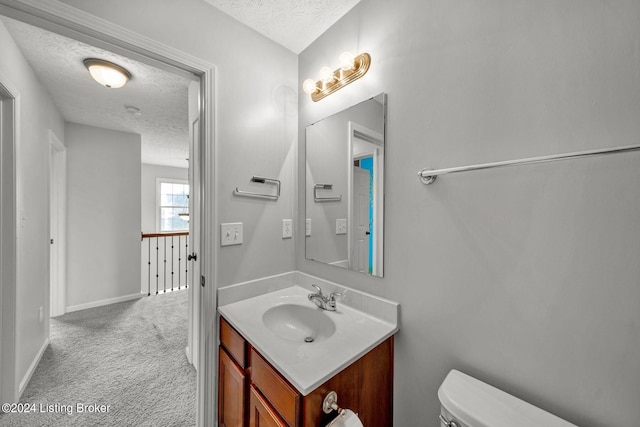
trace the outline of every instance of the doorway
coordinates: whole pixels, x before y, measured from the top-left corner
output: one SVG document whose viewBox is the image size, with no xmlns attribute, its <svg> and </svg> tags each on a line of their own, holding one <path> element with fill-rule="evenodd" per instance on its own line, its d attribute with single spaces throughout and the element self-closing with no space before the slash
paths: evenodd
<svg viewBox="0 0 640 427">
<path fill-rule="evenodd" d="M 351 234 L 352 242 L 351 246 L 352 252 L 350 257 L 352 270 L 368 274 L 374 274 L 373 269 L 373 260 L 374 256 L 373 239 L 375 232 L 373 228 L 373 219 L 374 201 L 373 186 L 374 172 L 373 165 L 374 153 L 368 153 L 360 156 L 354 157 L 353 166 L 353 193 L 352 204 L 353 220 L 351 223 L 354 229 Z"/>
<path fill-rule="evenodd" d="M 55 317 L 65 314 L 66 310 L 66 271 L 65 267 L 66 261 L 66 147 L 53 132 L 49 130 L 49 140 L 50 190 L 50 316 Z"/>
<path fill-rule="evenodd" d="M 202 220 L 198 232 L 201 244 L 197 256 L 201 274 L 192 289 L 199 297 L 199 316 L 193 319 L 194 324 L 203 325 L 198 331 L 198 342 L 210 344 L 216 340 L 215 321 L 215 309 L 216 305 L 214 271 L 215 247 L 212 242 L 216 234 L 214 225 L 216 221 L 212 198 L 202 196 L 206 194 L 212 195 L 214 186 L 214 133 L 213 128 L 214 108 L 214 66 L 191 56 L 138 36 L 110 23 L 80 12 L 64 4 L 43 5 L 35 4 L 27 6 L 23 4 L 7 5 L 3 3 L 0 7 L 1 14 L 59 33 L 99 47 L 115 48 L 118 52 L 163 68 L 185 74 L 196 75 L 199 82 L 198 123 L 198 140 L 193 139 L 199 148 L 199 158 L 191 158 L 191 164 L 198 163 L 200 172 L 195 179 L 200 179 L 199 191 L 201 204 L 193 210 L 200 211 Z M 199 347 L 197 425 L 210 425 L 215 419 L 215 407 L 204 403 L 215 401 L 215 372 L 217 364 L 216 354 L 212 345 L 203 345 Z M 7 291 L 15 293 L 15 280 L 5 280 L 4 276 L 9 270 L 3 268 L 3 305 Z M 2 330 L 15 327 L 4 321 L 6 311 L 3 306 Z M 15 182 L 7 183 L 3 177 L 2 188 L 9 186 L 15 194 Z M 6 364 L 6 348 L 2 346 L 2 366 Z M 205 288 L 197 285 L 205 282 L 204 277 L 210 277 L 210 283 Z M 11 233 L 15 234 L 15 212 L 13 212 L 12 227 Z M 3 192 L 2 197 L 4 211 L 6 197 Z M 3 256 L 3 265 L 10 262 Z M 5 240 L 3 235 L 3 255 L 5 248 Z M 10 320 L 15 322 L 15 312 Z M 2 342 L 7 342 L 3 333 Z M 3 385 L 6 377 L 2 376 Z M 15 261 L 12 265 L 15 272 Z"/>
<path fill-rule="evenodd" d="M 8 81 L 0 74 L 0 198 L 2 205 L 0 212 L 0 316 L 0 401 L 5 402 L 13 402 L 17 397 L 17 389 L 15 355 L 16 319 L 16 247 L 17 243 L 15 159 L 16 131 L 18 95 L 16 89 L 8 90 Z"/>
<path fill-rule="evenodd" d="M 350 155 L 348 159 L 348 191 L 350 203 L 348 207 L 348 223 L 354 225 L 348 228 L 348 239 L 349 269 L 377 276 L 383 276 L 383 214 L 384 150 L 384 139 L 382 134 L 357 123 L 349 121 L 348 126 L 349 130 L 348 147 Z"/>
</svg>

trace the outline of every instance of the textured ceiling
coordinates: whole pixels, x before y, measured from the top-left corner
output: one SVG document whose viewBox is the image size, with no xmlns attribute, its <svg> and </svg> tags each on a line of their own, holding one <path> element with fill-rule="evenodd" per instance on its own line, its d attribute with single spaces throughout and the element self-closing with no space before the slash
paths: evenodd
<svg viewBox="0 0 640 427">
<path fill-rule="evenodd" d="M 182 167 L 188 167 L 188 86 L 190 81 L 185 78 L 33 26 L 4 17 L 2 20 L 39 80 L 50 94 L 59 110 L 66 121 L 138 134 L 142 135 L 142 162 L 146 163 Z M 93 81 L 83 64 L 83 59 L 90 57 L 105 59 L 123 66 L 132 74 L 132 78 L 122 89 L 108 89 Z M 125 106 L 132 106 L 141 110 L 141 116 L 133 116 L 125 110 Z"/>
<path fill-rule="evenodd" d="M 4 17 L 0 17 L 40 81 L 50 94 L 65 120 L 70 122 L 140 134 L 142 138 L 142 161 L 146 163 L 182 167 L 188 167 L 188 79 L 42 29 Z M 299 53 L 357 4 L 361 0 L 203 0 L 295 53 Z M 131 72 L 133 78 L 121 89 L 104 88 L 92 80 L 82 61 L 89 57 L 104 59 L 117 63 Z M 134 116 L 126 112 L 126 106 L 132 106 L 141 110 L 141 116 Z"/>
<path fill-rule="evenodd" d="M 280 44 L 297 54 L 303 50 L 357 4 L 361 0 L 203 0 L 226 13 L 265 36 Z"/>
</svg>

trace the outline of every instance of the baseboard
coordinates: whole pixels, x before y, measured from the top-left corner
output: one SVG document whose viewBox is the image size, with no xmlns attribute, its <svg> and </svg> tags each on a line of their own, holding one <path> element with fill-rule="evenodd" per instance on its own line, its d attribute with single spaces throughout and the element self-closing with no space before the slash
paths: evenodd
<svg viewBox="0 0 640 427">
<path fill-rule="evenodd" d="M 38 352 L 36 356 L 29 367 L 25 375 L 19 385 L 18 396 L 18 400 L 20 399 L 33 374 L 50 342 L 49 338 L 47 338 Z"/>
<path fill-rule="evenodd" d="M 141 292 L 136 294 L 134 294 L 118 297 L 98 301 L 66 307 L 66 311 L 67 313 L 96 307 L 103 306 L 115 303 L 123 302 L 131 300 L 140 298 L 144 296 Z"/>
</svg>

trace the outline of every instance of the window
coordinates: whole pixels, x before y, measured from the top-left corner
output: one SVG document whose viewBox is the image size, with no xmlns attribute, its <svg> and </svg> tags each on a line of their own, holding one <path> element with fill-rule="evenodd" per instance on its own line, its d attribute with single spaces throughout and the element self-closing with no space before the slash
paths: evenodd
<svg viewBox="0 0 640 427">
<path fill-rule="evenodd" d="M 188 220 L 189 206 L 189 186 L 186 181 L 158 179 L 159 187 L 159 226 L 160 231 L 183 231 L 188 230 L 189 226 Z M 179 216 L 179 214 L 187 214 L 186 218 Z"/>
</svg>

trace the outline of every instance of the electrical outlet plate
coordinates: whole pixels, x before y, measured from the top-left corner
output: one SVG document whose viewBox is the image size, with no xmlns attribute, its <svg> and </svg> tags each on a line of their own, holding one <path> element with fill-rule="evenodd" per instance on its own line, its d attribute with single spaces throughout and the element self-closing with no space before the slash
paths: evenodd
<svg viewBox="0 0 640 427">
<path fill-rule="evenodd" d="M 282 237 L 283 239 L 288 238 L 292 238 L 292 219 L 283 219 L 282 222 Z"/>
<path fill-rule="evenodd" d="M 336 234 L 338 235 L 347 234 L 347 219 L 336 219 Z"/>
<path fill-rule="evenodd" d="M 221 241 L 221 246 L 238 245 L 243 244 L 243 223 L 239 222 L 240 223 L 222 223 L 220 231 Z"/>
</svg>

